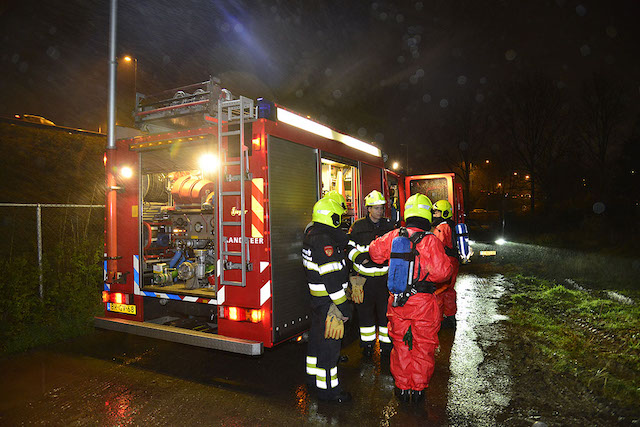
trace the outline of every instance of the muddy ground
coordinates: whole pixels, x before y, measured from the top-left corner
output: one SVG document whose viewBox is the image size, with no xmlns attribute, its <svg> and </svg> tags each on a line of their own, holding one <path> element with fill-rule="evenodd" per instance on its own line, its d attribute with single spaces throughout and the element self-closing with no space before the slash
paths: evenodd
<svg viewBox="0 0 640 427">
<path fill-rule="evenodd" d="M 553 375 L 539 356 L 534 342 L 527 341 L 526 336 L 509 322 L 501 302 L 514 290 L 503 274 L 504 267 L 486 260 L 463 267 L 457 284 L 459 313 L 457 331 L 441 330 L 435 370 L 424 405 L 415 406 L 399 404 L 393 395 L 393 382 L 387 362 L 377 354 L 370 360 L 363 359 L 356 338 L 357 329 L 352 328 L 343 349 L 349 360 L 339 366 L 341 383 L 355 395 L 352 403 L 340 406 L 318 402 L 304 385 L 305 344 L 288 343 L 266 351 L 262 357 L 253 358 L 105 331 L 96 330 L 93 334 L 0 360 L 0 425 L 222 425 L 226 426 L 261 425 L 371 425 L 530 426 L 537 422 L 549 425 L 632 425 L 640 423 L 640 411 L 624 410 L 593 396 L 576 378 Z"/>
</svg>

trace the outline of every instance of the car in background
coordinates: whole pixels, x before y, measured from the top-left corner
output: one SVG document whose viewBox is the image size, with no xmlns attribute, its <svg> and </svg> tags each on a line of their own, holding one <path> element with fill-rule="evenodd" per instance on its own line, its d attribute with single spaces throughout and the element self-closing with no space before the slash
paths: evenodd
<svg viewBox="0 0 640 427">
<path fill-rule="evenodd" d="M 21 114 L 16 114 L 15 113 L 14 118 L 21 120 L 27 121 L 28 122 L 46 125 L 52 126 L 56 126 L 55 123 L 41 116 L 27 114 L 19 115 Z"/>
</svg>

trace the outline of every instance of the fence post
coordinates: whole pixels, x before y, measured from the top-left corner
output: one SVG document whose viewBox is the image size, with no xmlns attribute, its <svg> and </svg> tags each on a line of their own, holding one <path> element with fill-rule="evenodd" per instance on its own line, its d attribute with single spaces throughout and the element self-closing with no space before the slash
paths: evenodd
<svg viewBox="0 0 640 427">
<path fill-rule="evenodd" d="M 39 278 L 39 296 L 42 301 L 43 298 L 43 279 L 42 256 L 42 239 L 41 216 L 41 204 L 37 204 L 36 208 L 37 212 L 37 244 L 38 256 Z"/>
</svg>

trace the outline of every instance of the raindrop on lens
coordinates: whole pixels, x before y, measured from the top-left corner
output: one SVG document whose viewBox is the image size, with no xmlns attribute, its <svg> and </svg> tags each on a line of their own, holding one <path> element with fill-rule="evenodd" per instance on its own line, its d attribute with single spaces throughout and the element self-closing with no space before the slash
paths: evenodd
<svg viewBox="0 0 640 427">
<path fill-rule="evenodd" d="M 448 100 L 446 99 L 441 99 L 440 103 L 440 107 L 443 108 L 447 108 L 449 104 Z"/>
<path fill-rule="evenodd" d="M 591 51 L 590 47 L 586 44 L 580 47 L 580 51 L 582 56 L 586 56 L 590 55 Z"/>
<path fill-rule="evenodd" d="M 576 7 L 576 12 L 579 16 L 583 17 L 587 14 L 587 10 L 585 6 L 581 4 Z"/>
<path fill-rule="evenodd" d="M 427 94 L 423 95 L 422 99 L 424 103 L 428 103 L 430 102 L 432 98 L 430 94 Z"/>
<path fill-rule="evenodd" d="M 513 61 L 516 57 L 517 55 L 515 50 L 511 49 L 510 49 L 505 52 L 505 58 L 509 61 Z"/>
<path fill-rule="evenodd" d="M 465 85 L 467 82 L 467 77 L 463 75 L 462 75 L 458 77 L 457 80 L 458 85 Z"/>
<path fill-rule="evenodd" d="M 593 206 L 593 212 L 597 214 L 602 214 L 605 210 L 605 204 L 601 202 L 595 202 Z"/>
</svg>

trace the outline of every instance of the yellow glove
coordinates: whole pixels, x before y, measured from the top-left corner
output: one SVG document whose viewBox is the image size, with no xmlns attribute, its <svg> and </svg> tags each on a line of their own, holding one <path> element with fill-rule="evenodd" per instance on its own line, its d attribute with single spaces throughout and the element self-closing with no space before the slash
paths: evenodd
<svg viewBox="0 0 640 427">
<path fill-rule="evenodd" d="M 352 287 L 352 300 L 357 304 L 363 303 L 364 299 L 364 286 L 366 279 L 361 276 L 350 276 L 350 280 Z"/>
<path fill-rule="evenodd" d="M 344 335 L 344 317 L 336 305 L 332 303 L 327 314 L 325 325 L 325 339 L 342 339 Z"/>
</svg>

